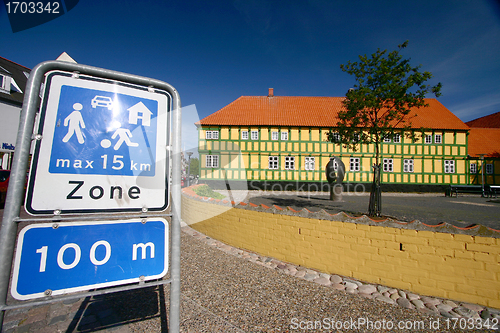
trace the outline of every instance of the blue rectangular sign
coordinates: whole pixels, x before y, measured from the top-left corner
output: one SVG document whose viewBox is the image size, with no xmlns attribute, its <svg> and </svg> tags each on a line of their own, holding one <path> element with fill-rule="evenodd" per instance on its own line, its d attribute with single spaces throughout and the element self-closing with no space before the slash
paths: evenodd
<svg viewBox="0 0 500 333">
<path fill-rule="evenodd" d="M 22 230 L 18 239 L 11 292 L 14 298 L 24 300 L 79 291 L 149 280 L 158 279 L 166 275 L 168 268 L 168 221 L 159 218 L 98 222 L 73 222 L 29 225 Z"/>
</svg>

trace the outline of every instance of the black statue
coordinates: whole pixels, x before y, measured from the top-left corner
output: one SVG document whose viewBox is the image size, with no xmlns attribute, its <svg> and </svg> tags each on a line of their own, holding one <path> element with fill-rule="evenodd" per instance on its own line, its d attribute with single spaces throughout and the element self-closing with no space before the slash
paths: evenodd
<svg viewBox="0 0 500 333">
<path fill-rule="evenodd" d="M 330 200 L 335 201 L 342 201 L 342 195 L 343 191 L 342 182 L 344 178 L 345 172 L 345 166 L 341 159 L 335 156 L 333 156 L 329 161 L 325 168 L 327 180 L 329 184 L 330 188 Z"/>
</svg>

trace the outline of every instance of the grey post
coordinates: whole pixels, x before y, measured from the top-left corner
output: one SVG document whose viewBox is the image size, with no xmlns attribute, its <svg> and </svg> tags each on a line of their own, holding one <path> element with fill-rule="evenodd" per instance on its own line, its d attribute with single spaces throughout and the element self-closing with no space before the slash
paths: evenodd
<svg viewBox="0 0 500 333">
<path fill-rule="evenodd" d="M 162 81 L 90 66 L 57 61 L 48 61 L 39 64 L 32 70 L 28 81 L 24 98 L 16 144 L 16 152 L 14 156 L 0 234 L 0 332 L 2 327 L 10 279 L 12 262 L 17 232 L 17 225 L 16 220 L 19 216 L 22 202 L 30 149 L 40 87 L 47 72 L 54 70 L 59 70 L 78 73 L 165 90 L 172 95 L 172 181 L 171 188 L 172 204 L 171 241 L 170 293 L 169 332 L 179 332 L 180 304 L 180 243 L 181 199 L 181 104 L 178 92 L 170 85 Z"/>
</svg>

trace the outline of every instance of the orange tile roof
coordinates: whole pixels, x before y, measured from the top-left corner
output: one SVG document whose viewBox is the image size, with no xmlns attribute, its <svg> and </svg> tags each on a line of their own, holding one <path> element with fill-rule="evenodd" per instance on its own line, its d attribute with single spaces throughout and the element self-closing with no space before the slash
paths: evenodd
<svg viewBox="0 0 500 333">
<path fill-rule="evenodd" d="M 243 96 L 223 108 L 199 121 L 196 125 L 241 126 L 286 126 L 309 127 L 335 127 L 338 121 L 337 114 L 342 107 L 342 101 L 345 97 L 294 97 L 276 96 L 272 97 L 264 96 Z M 411 115 L 419 115 L 411 120 L 413 129 L 414 128 L 469 130 L 468 126 L 435 99 L 425 99 L 429 107 L 412 110 Z"/>
<path fill-rule="evenodd" d="M 485 156 L 496 157 L 500 157 L 500 128 L 471 128 L 469 132 L 468 141 L 468 155 L 475 157 L 479 157 L 480 154 L 485 154 Z"/>
<path fill-rule="evenodd" d="M 500 128 L 500 112 L 499 112 L 486 116 L 470 121 L 466 123 L 469 127 L 486 128 Z"/>
</svg>

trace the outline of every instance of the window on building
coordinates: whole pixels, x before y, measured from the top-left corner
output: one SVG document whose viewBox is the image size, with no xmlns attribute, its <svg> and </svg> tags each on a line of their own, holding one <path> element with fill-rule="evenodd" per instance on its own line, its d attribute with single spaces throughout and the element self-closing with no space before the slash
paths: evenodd
<svg viewBox="0 0 500 333">
<path fill-rule="evenodd" d="M 269 156 L 268 163 L 269 161 L 269 169 L 278 169 L 279 161 L 279 157 L 277 156 Z"/>
<path fill-rule="evenodd" d="M 391 140 L 389 136 L 385 136 L 383 140 L 384 143 L 390 143 L 391 141 Z"/>
<path fill-rule="evenodd" d="M 486 174 L 493 174 L 494 172 L 493 164 L 486 164 Z"/>
<path fill-rule="evenodd" d="M 277 131 L 273 131 L 271 135 L 271 139 L 274 140 L 278 140 L 279 138 L 279 133 Z"/>
<path fill-rule="evenodd" d="M 394 143 L 400 143 L 401 141 L 401 135 L 399 134 L 395 134 L 394 137 Z"/>
<path fill-rule="evenodd" d="M 248 133 L 249 135 L 248 131 L 244 130 L 245 131 L 241 131 L 241 139 L 244 140 L 248 140 Z"/>
<path fill-rule="evenodd" d="M 217 155 L 206 155 L 206 167 L 209 168 L 218 168 L 219 166 L 219 156 Z"/>
<path fill-rule="evenodd" d="M 10 77 L 6 76 L 7 75 L 0 74 L 0 90 L 3 90 L 9 93 L 10 93 Z"/>
<path fill-rule="evenodd" d="M 425 135 L 425 144 L 431 144 L 432 142 L 432 136 L 430 135 Z"/>
<path fill-rule="evenodd" d="M 294 170 L 295 168 L 295 157 L 290 156 L 286 156 L 285 159 L 285 169 L 288 170 Z"/>
<path fill-rule="evenodd" d="M 354 133 L 353 140 L 354 143 L 356 143 L 360 141 L 360 134 L 358 133 Z"/>
<path fill-rule="evenodd" d="M 435 134 L 434 141 L 437 144 L 441 144 L 442 142 L 442 135 L 440 134 Z"/>
<path fill-rule="evenodd" d="M 251 131 L 251 139 L 254 140 L 258 140 L 258 131 Z"/>
<path fill-rule="evenodd" d="M 206 131 L 206 139 L 215 139 L 215 140 L 219 138 L 219 131 Z"/>
<path fill-rule="evenodd" d="M 350 171 L 360 171 L 360 158 L 350 158 Z"/>
<path fill-rule="evenodd" d="M 470 173 L 472 174 L 476 174 L 478 169 L 477 166 L 477 164 L 476 163 L 472 163 L 471 165 L 470 163 Z"/>
<path fill-rule="evenodd" d="M 403 167 L 403 171 L 409 173 L 414 172 L 414 161 L 411 159 L 405 159 L 404 162 Z"/>
<path fill-rule="evenodd" d="M 445 160 L 444 163 L 444 169 L 445 173 L 455 173 L 455 161 L 453 160 Z"/>
<path fill-rule="evenodd" d="M 336 132 L 334 132 L 332 138 L 334 143 L 340 142 L 340 134 Z"/>
<path fill-rule="evenodd" d="M 393 159 L 383 159 L 383 171 L 386 172 L 393 172 Z"/>
<path fill-rule="evenodd" d="M 305 170 L 315 170 L 315 157 L 305 157 Z"/>
<path fill-rule="evenodd" d="M 288 132 L 281 132 L 281 140 L 286 141 L 288 140 Z"/>
</svg>

